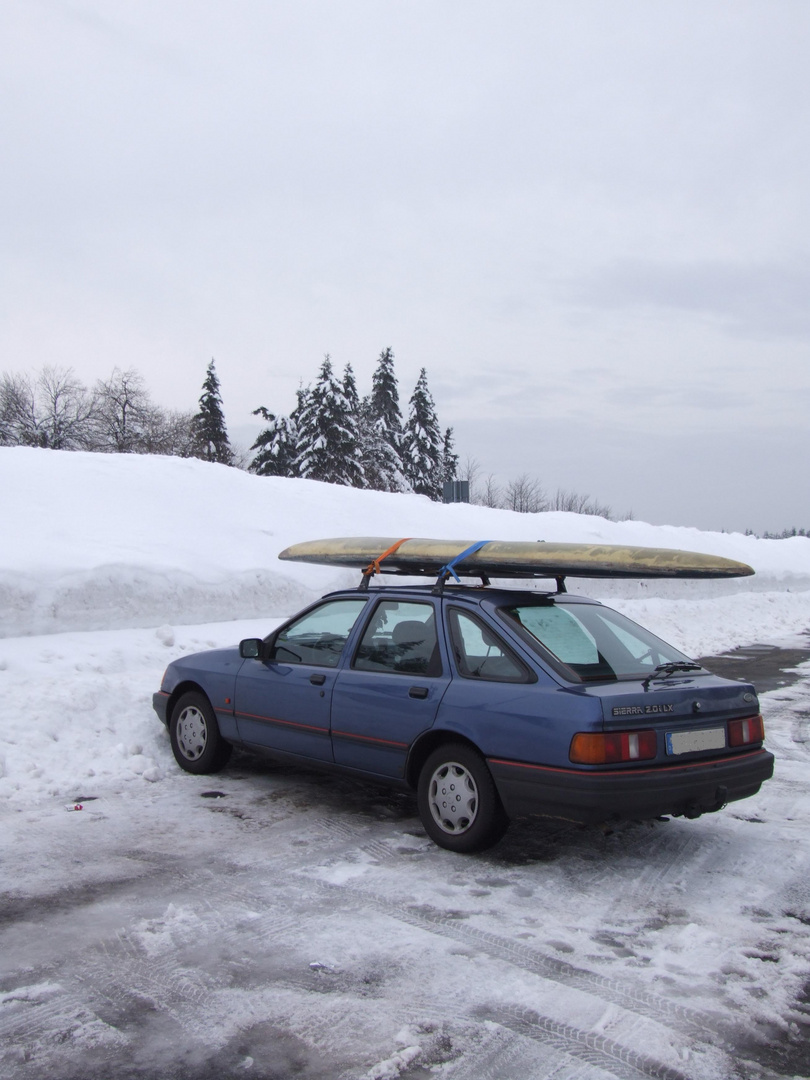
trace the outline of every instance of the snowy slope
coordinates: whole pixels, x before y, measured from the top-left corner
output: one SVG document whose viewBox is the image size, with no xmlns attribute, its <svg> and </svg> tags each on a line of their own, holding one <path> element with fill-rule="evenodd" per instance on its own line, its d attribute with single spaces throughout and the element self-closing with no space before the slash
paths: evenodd
<svg viewBox="0 0 810 1080">
<path fill-rule="evenodd" d="M 713 643 L 720 647 L 787 633 L 810 623 L 805 603 L 810 585 L 810 539 L 772 540 L 632 521 L 618 522 L 568 513 L 522 514 L 467 505 L 440 506 L 423 497 L 355 490 L 310 481 L 257 477 L 240 471 L 195 460 L 151 456 L 69 453 L 18 447 L 0 449 L 0 483 L 4 521 L 0 544 L 0 636 L 87 629 L 107 629 L 286 615 L 327 590 L 355 582 L 356 573 L 277 562 L 277 552 L 292 543 L 321 536 L 361 535 L 620 543 L 705 551 L 750 563 L 758 576 L 734 582 L 571 583 L 592 596 L 619 598 L 641 607 L 654 623 L 688 600 L 725 597 L 713 615 L 711 602 L 704 613 L 710 624 L 728 622 L 723 604 L 729 602 L 736 631 Z M 744 604 L 733 604 L 732 595 L 768 593 Z M 712 631 L 686 651 L 706 651 Z"/>
</svg>

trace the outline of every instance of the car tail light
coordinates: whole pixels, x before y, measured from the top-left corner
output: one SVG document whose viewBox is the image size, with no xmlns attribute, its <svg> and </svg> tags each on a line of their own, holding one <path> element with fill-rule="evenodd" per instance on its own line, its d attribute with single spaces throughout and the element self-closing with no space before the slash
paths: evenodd
<svg viewBox="0 0 810 1080">
<path fill-rule="evenodd" d="M 728 743 L 730 747 L 736 747 L 763 741 L 764 737 L 764 723 L 761 714 L 751 717 L 729 721 L 728 726 Z"/>
<path fill-rule="evenodd" d="M 586 764 L 603 764 L 653 759 L 657 752 L 657 744 L 656 733 L 650 729 L 644 731 L 604 733 L 576 733 L 572 740 L 569 755 L 571 762 Z"/>
</svg>

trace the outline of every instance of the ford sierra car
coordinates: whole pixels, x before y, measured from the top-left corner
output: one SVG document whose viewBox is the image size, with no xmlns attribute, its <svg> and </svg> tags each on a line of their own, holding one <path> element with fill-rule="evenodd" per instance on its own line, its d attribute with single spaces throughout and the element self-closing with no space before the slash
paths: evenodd
<svg viewBox="0 0 810 1080">
<path fill-rule="evenodd" d="M 152 703 L 168 730 L 176 762 L 189 773 L 214 773 L 226 765 L 233 747 L 259 752 L 279 761 L 340 771 L 414 791 L 425 830 L 438 845 L 456 852 L 476 852 L 496 843 L 515 816 L 542 815 L 584 823 L 673 815 L 694 818 L 756 793 L 773 772 L 773 756 L 763 747 L 763 721 L 753 685 L 718 677 L 625 616 L 595 600 L 568 593 L 449 584 L 373 587 L 365 577 L 360 588 L 331 592 L 262 639 L 246 639 L 237 646 L 185 656 L 170 663 Z"/>
</svg>

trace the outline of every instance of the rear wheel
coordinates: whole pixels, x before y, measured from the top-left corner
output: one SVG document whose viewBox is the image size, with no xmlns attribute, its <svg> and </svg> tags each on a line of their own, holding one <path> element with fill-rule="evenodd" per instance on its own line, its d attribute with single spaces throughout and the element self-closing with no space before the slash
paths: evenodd
<svg viewBox="0 0 810 1080">
<path fill-rule="evenodd" d="M 483 850 L 493 845 L 502 837 L 508 826 L 508 819 L 504 811 L 493 780 L 484 760 L 475 750 L 461 743 L 448 743 L 430 754 L 420 772 L 417 797 L 421 819 L 428 834 L 439 846 L 460 853 L 470 853 Z"/>
<path fill-rule="evenodd" d="M 221 737 L 215 715 L 209 701 L 202 693 L 190 692 L 179 697 L 172 711 L 169 729 L 172 748 L 176 761 L 185 771 L 196 774 L 215 773 L 224 767 L 231 755 L 232 747 Z"/>
</svg>

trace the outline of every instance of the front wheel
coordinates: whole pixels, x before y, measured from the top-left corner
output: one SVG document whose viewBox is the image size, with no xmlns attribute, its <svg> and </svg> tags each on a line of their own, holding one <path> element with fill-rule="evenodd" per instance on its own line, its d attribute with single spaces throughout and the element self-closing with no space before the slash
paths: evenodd
<svg viewBox="0 0 810 1080">
<path fill-rule="evenodd" d="M 466 853 L 481 851 L 493 845 L 502 837 L 508 826 L 508 821 L 490 773 L 483 759 L 475 750 L 461 743 L 450 743 L 430 753 L 419 775 L 417 798 L 420 815 L 427 833 L 436 844 L 451 851 Z"/>
<path fill-rule="evenodd" d="M 232 746 L 221 737 L 214 712 L 207 698 L 202 693 L 190 692 L 179 697 L 172 711 L 169 729 L 172 749 L 177 762 L 185 771 L 196 774 L 208 774 L 217 772 L 222 769 L 231 756 Z"/>
</svg>

